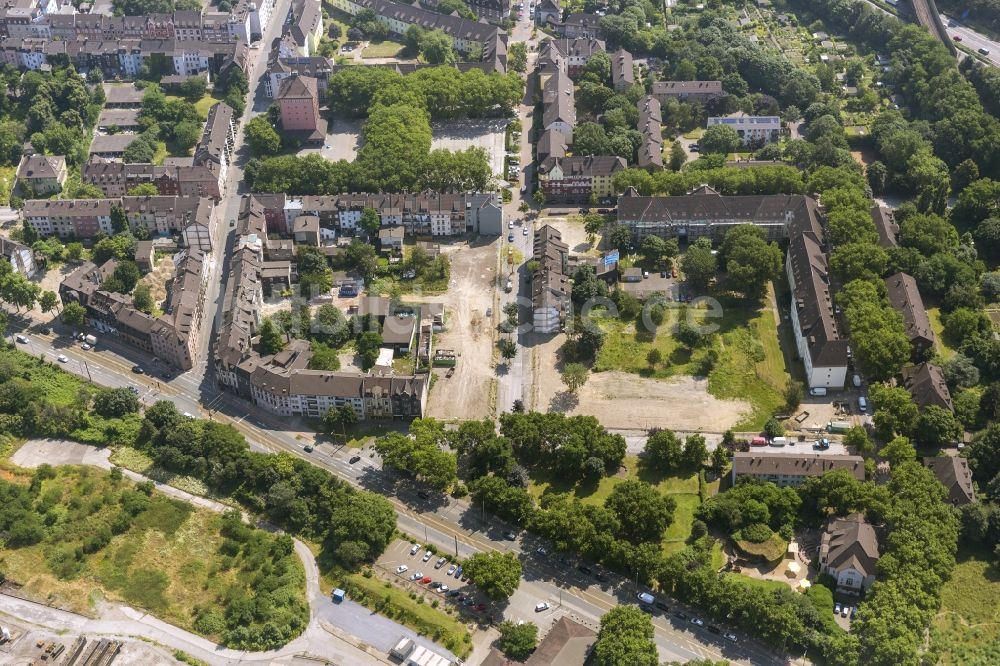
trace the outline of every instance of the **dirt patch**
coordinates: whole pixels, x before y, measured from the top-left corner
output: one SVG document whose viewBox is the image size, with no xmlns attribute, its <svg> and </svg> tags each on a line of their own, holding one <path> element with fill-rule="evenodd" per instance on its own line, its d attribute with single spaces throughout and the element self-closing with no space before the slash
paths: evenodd
<svg viewBox="0 0 1000 666">
<path fill-rule="evenodd" d="M 148 286 L 150 290 L 151 296 L 155 305 L 161 308 L 167 297 L 167 284 L 173 277 L 175 273 L 175 268 L 172 260 L 170 256 L 162 256 L 156 263 L 152 270 L 141 279 L 139 283 Z"/>
<path fill-rule="evenodd" d="M 598 233 L 593 246 L 589 243 L 581 216 L 569 216 L 567 217 L 540 217 L 535 224 L 536 229 L 544 225 L 549 225 L 557 229 L 562 237 L 562 241 L 568 245 L 571 253 L 583 255 L 598 256 L 600 253 L 598 249 L 602 238 Z"/>
<path fill-rule="evenodd" d="M 80 465 L 85 464 L 105 468 L 110 468 L 109 455 L 109 449 L 99 449 L 93 446 L 65 440 L 47 439 L 34 439 L 26 442 L 11 456 L 10 460 L 13 464 L 27 468 L 34 468 L 44 463 L 52 465 Z"/>
<path fill-rule="evenodd" d="M 558 366 L 558 350 L 565 339 L 560 335 L 537 345 L 535 353 L 533 408 L 540 411 L 560 411 L 570 414 L 586 414 L 595 416 L 605 427 L 616 429 L 648 429 L 657 427 L 689 432 L 693 431 L 722 432 L 732 427 L 751 411 L 751 404 L 741 400 L 719 400 L 707 392 L 707 380 L 688 376 L 661 380 L 644 378 L 634 374 L 622 372 L 591 373 L 586 384 L 573 396 L 566 393 L 560 373 L 555 370 Z"/>
<path fill-rule="evenodd" d="M 492 241 L 478 240 L 471 243 L 458 243 L 444 249 L 451 261 L 451 277 L 447 293 L 415 299 L 424 302 L 444 303 L 446 311 L 446 330 L 435 336 L 434 349 L 453 349 L 460 355 L 452 377 L 446 377 L 446 369 L 434 369 L 437 376 L 429 398 L 428 416 L 445 419 L 479 419 L 491 416 L 493 412 L 492 388 L 496 380 L 493 364 L 492 328 L 497 320 L 495 301 L 497 254 L 498 239 Z M 494 307 L 492 319 L 485 319 L 485 310 Z"/>
<path fill-rule="evenodd" d="M 877 153 L 873 149 L 868 148 L 861 150 L 857 150 L 851 151 L 851 156 L 859 163 L 864 166 L 867 166 L 878 159 Z"/>
</svg>

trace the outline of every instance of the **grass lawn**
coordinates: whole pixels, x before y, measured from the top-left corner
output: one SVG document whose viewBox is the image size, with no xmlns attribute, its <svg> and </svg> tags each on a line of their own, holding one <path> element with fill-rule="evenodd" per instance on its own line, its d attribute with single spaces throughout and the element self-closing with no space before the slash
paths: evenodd
<svg viewBox="0 0 1000 666">
<path fill-rule="evenodd" d="M 16 167 L 0 167 L 0 205 L 8 205 L 11 192 L 13 188 L 16 178 Z"/>
<path fill-rule="evenodd" d="M 362 58 L 399 57 L 401 51 L 405 50 L 405 45 L 401 43 L 390 40 L 386 40 L 381 42 L 373 42 L 362 50 Z"/>
<path fill-rule="evenodd" d="M 585 504 L 602 505 L 613 489 L 620 482 L 631 479 L 638 479 L 649 483 L 662 493 L 670 495 L 676 503 L 674 520 L 665 532 L 662 543 L 664 552 L 669 555 L 684 548 L 686 539 L 690 536 L 694 513 L 700 505 L 697 475 L 683 476 L 667 476 L 641 466 L 639 457 L 629 455 L 624 459 L 624 470 L 615 476 L 602 478 L 597 484 L 571 483 L 545 471 L 531 471 L 529 491 L 537 501 L 546 493 L 571 493 Z"/>
<path fill-rule="evenodd" d="M 207 93 L 197 102 L 194 105 L 202 120 L 206 119 L 210 108 L 216 103 L 224 100 Z M 168 100 L 174 99 L 179 100 L 184 100 L 184 98 L 174 95 L 165 95 Z"/>
<path fill-rule="evenodd" d="M 128 481 L 114 481 L 108 472 L 89 467 L 58 467 L 53 477 L 43 481 L 38 497 L 48 507 L 41 542 L 3 550 L 4 571 L 29 596 L 87 614 L 99 599 L 108 598 L 150 611 L 160 619 L 216 640 L 225 640 L 226 621 L 222 617 L 230 600 L 247 599 L 252 607 L 255 587 L 277 583 L 264 614 L 252 622 L 255 632 L 267 618 L 284 625 L 285 613 L 294 607 L 303 624 L 308 618 L 304 567 L 294 552 L 272 558 L 258 553 L 248 555 L 247 547 L 270 549 L 278 537 L 248 527 L 249 540 L 259 540 L 253 547 L 246 541 L 235 541 L 224 549 L 223 516 L 153 492 L 148 498 Z M 195 607 L 213 608 L 220 621 L 212 625 L 200 625 L 195 620 Z M 32 474 L 24 470 L 5 477 L 16 485 L 29 484 Z M 277 568 L 287 571 L 279 581 L 269 572 Z"/>
<path fill-rule="evenodd" d="M 750 587 L 757 587 L 769 591 L 787 589 L 791 589 L 788 585 L 779 581 L 754 578 L 737 573 L 727 572 L 722 575 L 728 578 Z"/>
<path fill-rule="evenodd" d="M 460 658 L 466 658 L 471 651 L 471 637 L 464 623 L 444 610 L 423 602 L 422 597 L 412 598 L 407 592 L 387 581 L 383 581 L 375 577 L 367 578 L 362 574 L 356 573 L 339 576 L 327 570 L 323 575 L 324 588 L 344 587 L 350 599 L 406 626 L 423 636 L 428 637 L 446 647 Z"/>
<path fill-rule="evenodd" d="M 942 608 L 931 624 L 931 649 L 938 654 L 939 664 L 949 666 L 983 666 L 1000 663 L 1000 570 L 989 564 L 990 558 L 988 553 L 960 552 L 957 565 L 951 579 L 942 588 Z"/>
<path fill-rule="evenodd" d="M 225 498 L 220 498 L 214 495 L 203 481 L 194 477 L 180 475 L 158 468 L 147 454 L 134 448 L 123 446 L 115 449 L 110 457 L 110 462 L 115 465 L 136 472 L 154 480 L 193 494 L 206 497 L 211 497 L 218 501 L 225 501 Z"/>
<path fill-rule="evenodd" d="M 934 332 L 936 341 L 936 350 L 942 359 L 947 360 L 955 355 L 956 350 L 946 343 L 941 316 L 940 307 L 927 307 L 927 313 L 930 320 L 931 326 Z"/>
</svg>

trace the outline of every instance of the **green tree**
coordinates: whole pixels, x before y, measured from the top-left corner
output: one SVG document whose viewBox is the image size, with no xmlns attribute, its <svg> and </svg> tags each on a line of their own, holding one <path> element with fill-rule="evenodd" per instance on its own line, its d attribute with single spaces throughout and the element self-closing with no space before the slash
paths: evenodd
<svg viewBox="0 0 1000 666">
<path fill-rule="evenodd" d="M 782 252 L 775 243 L 767 243 L 764 230 L 754 225 L 747 224 L 734 227 L 727 232 L 720 252 L 724 258 L 728 281 L 735 289 L 743 293 L 750 299 L 760 299 L 768 283 L 780 275 L 782 267 Z"/>
<path fill-rule="evenodd" d="M 360 227 L 371 237 L 376 236 L 381 226 L 381 219 L 376 209 L 368 207 L 364 207 L 359 220 Z"/>
<path fill-rule="evenodd" d="M 374 366 L 379 354 L 383 341 L 381 334 L 374 331 L 367 331 L 360 334 L 356 341 L 356 346 L 357 352 L 361 359 L 362 370 L 366 371 Z"/>
<path fill-rule="evenodd" d="M 680 171 L 681 168 L 687 160 L 687 155 L 683 147 L 679 141 L 675 141 L 671 147 L 669 161 L 669 166 L 672 171 Z"/>
<path fill-rule="evenodd" d="M 454 63 L 456 59 L 455 53 L 452 46 L 452 41 L 451 37 L 441 30 L 433 30 L 425 33 L 420 42 L 420 52 L 429 63 L 437 65 Z"/>
<path fill-rule="evenodd" d="M 87 311 L 82 305 L 75 301 L 71 301 L 64 306 L 61 316 L 64 323 L 69 326 L 82 326 L 86 320 Z"/>
<path fill-rule="evenodd" d="M 511 44 L 508 54 L 508 68 L 516 72 L 525 73 L 527 66 L 527 47 L 526 43 L 517 41 Z"/>
<path fill-rule="evenodd" d="M 915 461 L 917 457 L 916 452 L 908 437 L 901 436 L 896 436 L 883 447 L 880 452 L 881 457 L 888 461 L 893 469 L 907 462 Z"/>
<path fill-rule="evenodd" d="M 717 262 L 716 257 L 712 252 L 711 243 L 705 239 L 700 239 L 689 247 L 682 259 L 681 265 L 686 281 L 696 289 L 705 289 L 717 272 Z"/>
<path fill-rule="evenodd" d="M 259 339 L 259 350 L 262 355 L 268 355 L 275 354 L 283 349 L 285 345 L 285 336 L 270 317 L 265 317 L 258 331 Z"/>
<path fill-rule="evenodd" d="M 588 369 L 581 363 L 568 363 L 564 366 L 561 378 L 568 391 L 574 394 L 586 383 L 588 375 Z"/>
<path fill-rule="evenodd" d="M 329 408 L 323 418 L 323 424 L 324 432 L 331 435 L 339 431 L 346 441 L 346 429 L 357 424 L 359 417 L 353 406 L 348 403 L 339 407 L 333 407 Z"/>
<path fill-rule="evenodd" d="M 936 447 L 945 446 L 953 442 L 959 436 L 960 428 L 951 411 L 936 405 L 931 405 L 922 409 L 918 418 L 914 434 L 914 438 L 917 444 L 924 447 Z"/>
<path fill-rule="evenodd" d="M 632 230 L 628 227 L 624 225 L 614 225 L 606 234 L 606 238 L 609 245 L 618 249 L 622 252 L 628 252 L 632 246 Z"/>
<path fill-rule="evenodd" d="M 109 418 L 118 418 L 131 413 L 138 413 L 140 406 L 139 397 L 127 388 L 106 388 L 98 391 L 94 399 L 94 410 L 102 416 Z"/>
<path fill-rule="evenodd" d="M 683 453 L 683 462 L 686 467 L 696 470 L 700 468 L 708 455 L 705 437 L 699 434 L 692 434 L 687 437 L 684 444 Z"/>
<path fill-rule="evenodd" d="M 137 185 L 129 189 L 127 193 L 130 196 L 159 196 L 159 191 L 154 183 L 145 182 Z"/>
<path fill-rule="evenodd" d="M 672 498 L 661 494 L 650 484 L 637 480 L 626 480 L 614 486 L 605 503 L 605 507 L 616 516 L 620 524 L 620 535 L 636 544 L 644 542 L 659 542 L 663 533 L 673 520 L 676 503 Z"/>
<path fill-rule="evenodd" d="M 39 302 L 39 306 L 43 313 L 47 313 L 55 309 L 58 304 L 58 298 L 55 292 L 47 290 L 41 293 L 38 302 Z"/>
<path fill-rule="evenodd" d="M 144 284 L 140 284 L 135 287 L 132 295 L 132 299 L 134 307 L 139 310 L 148 314 L 153 312 L 154 304 L 149 286 Z"/>
<path fill-rule="evenodd" d="M 500 637 L 498 645 L 500 649 L 507 657 L 516 661 L 523 661 L 534 651 L 538 641 L 538 626 L 530 622 L 518 623 L 511 621 L 504 621 L 499 625 Z"/>
<path fill-rule="evenodd" d="M 681 466 L 683 459 L 682 445 L 674 432 L 668 429 L 656 429 L 649 433 L 644 449 L 645 460 L 656 469 L 663 472 L 671 472 L 676 470 Z"/>
<path fill-rule="evenodd" d="M 185 121 L 176 124 L 173 129 L 173 140 L 179 150 L 187 152 L 197 144 L 201 136 L 201 129 L 200 124 L 192 121 Z"/>
<path fill-rule="evenodd" d="M 844 445 L 856 451 L 861 454 L 869 454 L 874 448 L 874 444 L 863 426 L 858 425 L 852 427 L 845 433 L 843 441 Z"/>
<path fill-rule="evenodd" d="M 717 475 L 722 476 L 732 457 L 732 453 L 728 449 L 723 446 L 717 446 L 713 451 L 711 455 L 711 468 Z"/>
<path fill-rule="evenodd" d="M 476 553 L 464 562 L 464 571 L 472 582 L 484 593 L 493 600 L 503 600 L 509 598 L 519 586 L 522 571 L 520 562 L 513 553 L 487 552 L 489 553 Z"/>
<path fill-rule="evenodd" d="M 498 340 L 498 349 L 502 358 L 509 362 L 511 360 L 516 356 L 517 350 L 517 345 L 513 340 L 506 338 L 502 338 Z"/>
<path fill-rule="evenodd" d="M 743 146 L 742 140 L 736 130 L 727 125 L 714 125 L 707 128 L 698 143 L 700 150 L 703 154 L 727 154 L 735 152 Z"/>
<path fill-rule="evenodd" d="M 245 127 L 245 135 L 252 153 L 257 156 L 275 155 L 281 148 L 281 138 L 275 129 L 271 124 L 267 114 L 262 114 L 252 118 Z"/>
<path fill-rule="evenodd" d="M 594 647 L 594 653 L 600 666 L 658 666 L 659 661 L 651 618 L 634 605 L 620 605 L 613 608 L 601 618 L 601 624 L 597 642 Z"/>
</svg>

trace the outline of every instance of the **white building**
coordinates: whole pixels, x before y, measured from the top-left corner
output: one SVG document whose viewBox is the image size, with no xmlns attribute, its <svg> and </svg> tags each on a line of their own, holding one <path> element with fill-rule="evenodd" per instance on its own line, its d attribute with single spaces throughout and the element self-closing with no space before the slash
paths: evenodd
<svg viewBox="0 0 1000 666">
<path fill-rule="evenodd" d="M 708 117 L 707 126 L 722 125 L 732 127 L 742 139 L 745 145 L 773 143 L 779 141 L 781 130 L 781 121 L 779 116 L 753 116 L 740 113 L 722 117 Z"/>
</svg>

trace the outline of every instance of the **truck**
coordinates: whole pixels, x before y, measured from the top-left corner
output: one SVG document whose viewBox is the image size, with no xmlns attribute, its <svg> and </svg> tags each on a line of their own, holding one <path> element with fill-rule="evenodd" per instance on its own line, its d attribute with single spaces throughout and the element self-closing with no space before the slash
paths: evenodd
<svg viewBox="0 0 1000 666">
<path fill-rule="evenodd" d="M 83 338 L 85 343 L 91 345 L 91 347 L 96 346 L 97 342 L 97 338 L 93 335 L 87 335 Z"/>
<path fill-rule="evenodd" d="M 832 433 L 841 433 L 845 432 L 851 428 L 851 424 L 846 421 L 832 421 L 828 424 L 827 429 Z"/>
<path fill-rule="evenodd" d="M 512 291 L 512 280 L 508 278 L 507 282 L 506 280 L 505 291 L 508 293 Z"/>
</svg>

